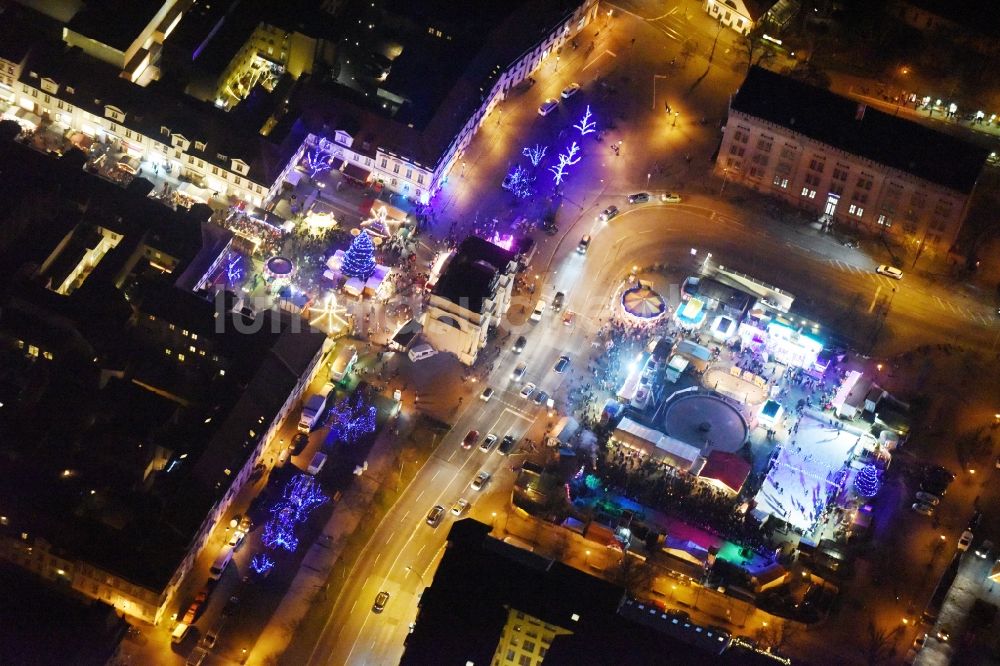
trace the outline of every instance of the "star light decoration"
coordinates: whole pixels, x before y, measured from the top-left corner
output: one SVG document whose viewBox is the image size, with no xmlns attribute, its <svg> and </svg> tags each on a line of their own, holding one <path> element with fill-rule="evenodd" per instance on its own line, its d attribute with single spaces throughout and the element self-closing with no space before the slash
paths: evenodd
<svg viewBox="0 0 1000 666">
<path fill-rule="evenodd" d="M 512 193 L 516 197 L 520 199 L 525 199 L 531 196 L 534 192 L 533 184 L 535 177 L 518 164 L 513 167 L 505 177 L 502 184 L 502 188 Z"/>
<path fill-rule="evenodd" d="M 291 552 L 297 549 L 299 542 L 294 532 L 295 525 L 305 521 L 315 508 L 328 500 L 320 489 L 313 476 L 306 474 L 298 474 L 286 484 L 281 497 L 270 509 L 272 516 L 263 527 L 261 538 L 263 544 L 270 549 L 282 548 Z"/>
<path fill-rule="evenodd" d="M 534 168 L 539 166 L 547 151 L 547 146 L 543 146 L 540 144 L 536 144 L 533 146 L 522 148 L 522 155 L 528 158 Z"/>
<path fill-rule="evenodd" d="M 573 126 L 576 129 L 580 132 L 581 137 L 596 132 L 596 121 L 590 121 L 592 115 L 589 104 L 579 123 Z"/>
<path fill-rule="evenodd" d="M 348 324 L 346 317 L 348 313 L 346 307 L 340 305 L 338 300 L 335 294 L 329 293 L 322 303 L 310 308 L 310 314 L 314 317 L 309 321 L 310 325 L 321 330 L 325 331 L 328 335 L 332 335 L 346 328 Z"/>
</svg>

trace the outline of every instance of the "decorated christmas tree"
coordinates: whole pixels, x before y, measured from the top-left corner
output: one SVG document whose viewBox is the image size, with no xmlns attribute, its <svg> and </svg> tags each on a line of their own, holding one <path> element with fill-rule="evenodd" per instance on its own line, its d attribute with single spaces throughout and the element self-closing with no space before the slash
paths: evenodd
<svg viewBox="0 0 1000 666">
<path fill-rule="evenodd" d="M 855 478 L 854 486 L 859 495 L 866 497 L 874 497 L 878 492 L 880 488 L 880 481 L 878 477 L 878 469 L 873 465 L 869 464 L 862 469 Z"/>
<path fill-rule="evenodd" d="M 355 237 L 344 256 L 342 268 L 342 273 L 347 276 L 365 281 L 374 273 L 376 266 L 374 258 L 375 249 L 371 239 L 366 231 L 362 230 L 359 235 Z"/>
</svg>

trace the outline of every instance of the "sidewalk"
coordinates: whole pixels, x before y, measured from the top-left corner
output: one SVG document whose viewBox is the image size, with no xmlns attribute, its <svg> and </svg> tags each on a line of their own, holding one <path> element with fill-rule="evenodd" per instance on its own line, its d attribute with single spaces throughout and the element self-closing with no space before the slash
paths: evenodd
<svg viewBox="0 0 1000 666">
<path fill-rule="evenodd" d="M 395 453 L 394 444 L 404 438 L 414 424 L 414 419 L 406 419 L 398 436 L 387 422 L 367 455 L 368 468 L 362 477 L 352 481 L 338 502 L 320 537 L 314 542 L 305 556 L 295 578 L 246 657 L 246 664 L 272 664 L 284 651 L 293 637 L 295 629 L 307 614 L 316 595 L 325 595 L 325 587 L 329 573 L 344 551 L 347 539 L 367 516 L 373 497 L 393 469 Z"/>
</svg>

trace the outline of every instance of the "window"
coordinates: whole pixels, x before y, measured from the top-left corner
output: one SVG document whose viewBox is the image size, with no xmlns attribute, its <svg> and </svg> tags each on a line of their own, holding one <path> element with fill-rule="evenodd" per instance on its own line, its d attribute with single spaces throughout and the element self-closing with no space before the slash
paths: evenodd
<svg viewBox="0 0 1000 666">
<path fill-rule="evenodd" d="M 413 175 L 412 169 L 407 169 L 406 174 L 406 179 L 408 180 L 412 180 L 412 173 Z"/>
<path fill-rule="evenodd" d="M 238 176 L 234 176 L 234 182 L 236 185 L 240 185 L 241 183 L 241 178 Z"/>
<path fill-rule="evenodd" d="M 161 126 L 160 131 L 161 135 L 165 136 L 169 136 L 170 134 L 170 129 L 165 126 Z"/>
<path fill-rule="evenodd" d="M 783 189 L 787 189 L 788 183 L 789 183 L 788 179 L 780 176 L 775 176 L 773 183 L 774 185 L 782 188 Z"/>
<path fill-rule="evenodd" d="M 795 156 L 796 152 L 794 148 L 786 146 L 786 147 L 782 149 L 781 154 L 781 158 L 787 160 L 793 160 Z"/>
<path fill-rule="evenodd" d="M 201 151 L 205 151 L 206 147 L 206 146 L 205 142 L 195 141 L 195 149 Z"/>
<path fill-rule="evenodd" d="M 531 657 L 528 655 L 520 655 L 518 662 L 519 666 L 531 666 Z"/>
<path fill-rule="evenodd" d="M 841 181 L 846 181 L 848 175 L 848 171 L 836 168 L 835 168 L 832 175 L 833 179 Z"/>
<path fill-rule="evenodd" d="M 833 194 L 839 197 L 843 195 L 844 190 L 844 186 L 839 184 L 834 184 L 830 186 L 829 191 L 830 194 Z"/>
<path fill-rule="evenodd" d="M 387 159 L 385 158 L 383 158 L 380 163 L 380 167 L 383 169 L 386 169 L 387 167 Z"/>
<path fill-rule="evenodd" d="M 183 353 L 179 353 L 178 352 L 177 357 L 180 362 L 184 362 L 185 358 L 185 356 Z"/>
<path fill-rule="evenodd" d="M 859 218 L 863 216 L 864 209 L 860 206 L 854 205 L 856 204 L 851 204 L 848 211 L 850 215 L 854 215 Z"/>
<path fill-rule="evenodd" d="M 172 323 L 171 322 L 168 326 L 171 331 L 175 330 L 175 325 Z"/>
<path fill-rule="evenodd" d="M 505 657 L 506 661 L 514 662 L 515 654 L 513 650 L 508 650 L 508 651 Z"/>
<path fill-rule="evenodd" d="M 424 182 L 424 175 L 422 174 L 418 174 L 417 181 L 417 183 L 422 185 Z"/>
<path fill-rule="evenodd" d="M 172 350 L 168 348 L 165 349 L 165 354 L 169 356 L 172 355 Z"/>
<path fill-rule="evenodd" d="M 765 153 L 769 153 L 772 146 L 772 142 L 769 138 L 763 137 L 757 141 L 757 149 Z"/>
<path fill-rule="evenodd" d="M 823 173 L 825 165 L 824 161 L 820 159 L 812 159 L 808 168 L 819 173 Z"/>
<path fill-rule="evenodd" d="M 803 187 L 801 194 L 802 197 L 815 198 L 816 191 L 812 190 L 807 187 Z"/>
<path fill-rule="evenodd" d="M 820 183 L 820 179 L 819 176 L 813 174 L 807 173 L 804 180 L 806 185 L 809 186 L 818 187 Z"/>
<path fill-rule="evenodd" d="M 857 182 L 857 188 L 860 189 L 871 190 L 873 183 L 872 179 L 867 179 L 864 177 L 860 177 Z"/>
<path fill-rule="evenodd" d="M 522 647 L 523 650 L 529 652 L 535 652 L 536 645 L 533 641 L 525 640 Z"/>
<path fill-rule="evenodd" d="M 192 156 L 188 156 L 188 163 L 193 165 L 195 161 L 194 157 Z"/>
<path fill-rule="evenodd" d="M 739 145 L 733 144 L 730 148 L 730 154 L 741 157 L 745 154 L 745 149 Z"/>
<path fill-rule="evenodd" d="M 218 173 L 218 167 L 214 166 L 212 168 L 212 173 L 215 175 L 219 174 Z"/>
<path fill-rule="evenodd" d="M 398 174 L 400 170 L 400 165 L 397 163 L 396 163 L 393 168 L 393 172 L 394 174 Z"/>
</svg>

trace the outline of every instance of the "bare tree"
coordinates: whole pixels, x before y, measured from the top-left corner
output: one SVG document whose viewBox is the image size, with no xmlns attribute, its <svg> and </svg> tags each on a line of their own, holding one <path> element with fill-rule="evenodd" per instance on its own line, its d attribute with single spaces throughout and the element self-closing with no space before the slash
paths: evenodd
<svg viewBox="0 0 1000 666">
<path fill-rule="evenodd" d="M 745 34 L 739 42 L 740 53 L 744 56 L 746 70 L 747 74 L 754 65 L 759 65 L 763 62 L 773 57 L 774 53 L 769 43 L 763 38 L 765 33 L 764 26 L 759 23 L 751 30 Z"/>
<path fill-rule="evenodd" d="M 888 662 L 894 654 L 894 645 L 903 626 L 898 626 L 888 631 L 877 626 L 874 621 L 870 618 L 864 636 L 864 642 L 858 646 L 858 650 L 867 665 L 874 666 Z"/>
</svg>

